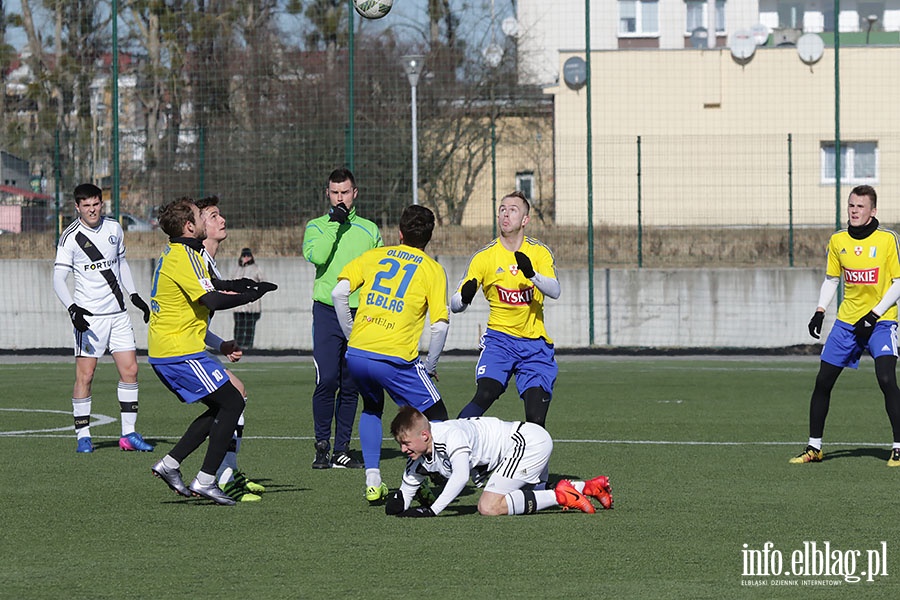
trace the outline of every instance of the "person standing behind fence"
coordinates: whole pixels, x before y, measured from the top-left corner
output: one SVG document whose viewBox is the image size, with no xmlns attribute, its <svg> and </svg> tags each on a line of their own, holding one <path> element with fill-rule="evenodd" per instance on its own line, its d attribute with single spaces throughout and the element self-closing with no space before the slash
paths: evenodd
<svg viewBox="0 0 900 600">
<path fill-rule="evenodd" d="M 817 308 L 808 325 L 810 335 L 819 340 L 823 324 L 826 307 L 832 302 L 842 278 L 844 283 L 844 296 L 838 307 L 837 317 L 822 350 L 819 369 L 810 401 L 809 418 L 809 441 L 803 452 L 789 460 L 791 464 L 800 464 L 823 461 L 822 440 L 833 387 L 845 367 L 856 369 L 864 349 L 874 358 L 876 379 L 882 392 L 893 435 L 893 447 L 887 466 L 900 467 L 900 390 L 896 381 L 898 300 L 900 296 L 900 238 L 896 232 L 880 228 L 876 217 L 877 193 L 870 185 L 860 185 L 852 189 L 848 201 L 849 227 L 833 234 L 828 243 L 826 277 L 821 287 Z"/>
<path fill-rule="evenodd" d="M 313 355 L 316 372 L 316 387 L 312 398 L 315 438 L 315 458 L 312 464 L 313 469 L 340 468 L 363 468 L 362 464 L 350 455 L 349 444 L 358 404 L 358 392 L 347 368 L 345 356 L 348 343 L 336 315 L 331 295 L 339 274 L 345 265 L 369 250 L 384 246 L 377 224 L 359 216 L 355 206 L 358 190 L 353 173 L 345 168 L 337 168 L 328 177 L 326 192 L 330 205 L 329 214 L 310 220 L 305 230 L 302 248 L 303 255 L 316 269 L 313 293 Z M 349 296 L 349 305 L 354 316 L 359 303 L 359 293 L 354 293 Z M 332 422 L 334 420 L 334 455 L 329 457 Z"/>
<path fill-rule="evenodd" d="M 261 299 L 249 304 L 237 307 L 233 310 L 234 326 L 234 340 L 244 350 L 252 349 L 254 343 L 256 323 L 260 319 L 262 307 Z M 250 248 L 244 247 L 241 252 L 237 266 L 233 272 L 231 278 L 237 280 L 246 278 L 258 282 L 263 281 L 264 277 L 259 267 L 256 263 Z"/>
</svg>

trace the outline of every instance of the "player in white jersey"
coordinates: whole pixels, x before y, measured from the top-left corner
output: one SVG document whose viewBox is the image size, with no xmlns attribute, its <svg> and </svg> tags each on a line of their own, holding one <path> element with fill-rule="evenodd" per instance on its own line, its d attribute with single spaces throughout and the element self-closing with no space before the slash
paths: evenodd
<svg viewBox="0 0 900 600">
<path fill-rule="evenodd" d="M 511 514 L 529 514 L 551 507 L 574 508 L 587 513 L 596 512 L 588 496 L 598 500 L 603 508 L 612 508 L 612 499 L 608 477 L 599 476 L 587 481 L 562 480 L 552 489 L 535 489 L 547 467 L 553 446 L 549 433 L 539 425 L 527 422 L 510 422 L 491 417 L 479 417 L 430 423 L 416 408 L 404 405 L 391 423 L 391 433 L 408 459 L 400 488 L 388 496 L 385 513 L 405 517 L 429 517 L 438 515 L 458 496 L 468 482 L 471 469 L 484 466 L 491 473 L 477 506 L 479 513 L 488 516 Z M 409 507 L 416 492 L 429 473 L 438 473 L 448 479 L 444 489 L 431 506 Z"/>
<path fill-rule="evenodd" d="M 92 403 L 92 382 L 98 359 L 109 349 L 119 373 L 117 393 L 121 417 L 120 449 L 128 451 L 152 451 L 153 447 L 135 430 L 138 407 L 138 394 L 136 348 L 133 327 L 126 310 L 125 295 L 129 296 L 133 305 L 142 311 L 145 324 L 149 319 L 150 309 L 138 294 L 126 258 L 122 226 L 116 221 L 102 216 L 102 191 L 92 184 L 81 184 L 74 189 L 74 200 L 78 218 L 63 231 L 59 241 L 54 267 L 53 284 L 56 294 L 68 311 L 74 327 L 76 372 L 72 401 L 78 453 L 90 453 L 94 449 L 90 432 L 90 419 Z M 70 293 L 67 283 L 70 272 L 74 279 L 74 293 Z"/>
<path fill-rule="evenodd" d="M 249 479 L 243 472 L 238 469 L 237 456 L 241 446 L 244 426 L 244 412 L 242 412 L 224 459 L 217 472 L 217 480 L 221 489 L 234 500 L 240 502 L 252 502 L 261 500 L 260 494 L 265 491 L 265 487 Z M 203 240 L 202 256 L 212 279 L 222 280 L 215 259 L 220 243 L 227 238 L 226 220 L 218 208 L 219 198 L 214 195 L 195 201 L 206 224 L 207 237 Z M 206 346 L 219 352 L 231 362 L 239 362 L 244 352 L 234 340 L 224 340 L 208 328 L 205 340 Z M 244 384 L 232 371 L 223 365 L 223 369 L 246 402 L 247 396 Z M 212 358 L 221 364 L 218 358 L 209 353 Z"/>
</svg>

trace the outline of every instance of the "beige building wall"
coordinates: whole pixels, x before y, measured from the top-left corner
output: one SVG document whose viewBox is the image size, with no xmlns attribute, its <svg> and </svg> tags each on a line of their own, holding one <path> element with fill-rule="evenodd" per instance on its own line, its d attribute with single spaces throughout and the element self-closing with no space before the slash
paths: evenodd
<svg viewBox="0 0 900 600">
<path fill-rule="evenodd" d="M 548 114 L 544 116 L 511 116 L 499 118 L 496 123 L 496 198 L 497 204 L 508 193 L 517 189 L 517 174 L 529 172 L 533 174 L 532 205 L 552 223 L 554 209 L 553 126 L 552 117 Z M 491 225 L 494 220 L 494 208 L 492 194 L 492 169 L 489 161 L 477 178 L 473 195 L 466 207 L 461 225 L 478 226 Z"/>
<path fill-rule="evenodd" d="M 727 49 L 702 51 L 677 50 L 593 52 L 592 57 L 593 198 L 595 224 L 635 225 L 638 219 L 638 135 L 640 139 L 640 169 L 641 223 L 648 225 L 786 225 L 790 209 L 796 226 L 835 223 L 836 186 L 821 181 L 822 143 L 835 140 L 834 52 L 830 47 L 812 67 L 801 61 L 794 47 L 760 48 L 746 65 L 737 64 Z M 875 186 L 884 202 L 879 203 L 879 218 L 886 223 L 900 223 L 900 121 L 896 117 L 896 99 L 900 94 L 900 47 L 845 47 L 840 50 L 840 125 L 842 142 L 877 141 L 878 164 Z M 561 84 L 546 91 L 555 96 L 555 135 L 557 224 L 585 225 L 587 216 L 586 147 L 586 87 L 576 92 Z M 841 205 L 855 182 L 841 185 Z M 560 66 L 574 53 L 561 53 Z"/>
</svg>

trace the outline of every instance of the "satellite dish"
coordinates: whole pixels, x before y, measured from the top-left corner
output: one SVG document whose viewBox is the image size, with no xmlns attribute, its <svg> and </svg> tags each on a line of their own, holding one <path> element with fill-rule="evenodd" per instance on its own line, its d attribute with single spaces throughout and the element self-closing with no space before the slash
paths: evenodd
<svg viewBox="0 0 900 600">
<path fill-rule="evenodd" d="M 760 23 L 754 25 L 749 29 L 758 47 L 767 44 L 770 33 L 769 27 L 761 23 Z"/>
<path fill-rule="evenodd" d="M 587 76 L 586 64 L 584 60 L 576 55 L 566 60 L 563 67 L 563 77 L 564 81 L 569 88 L 575 90 L 579 90 L 586 84 Z"/>
<path fill-rule="evenodd" d="M 729 45 L 733 59 L 740 64 L 747 64 L 752 58 L 755 52 L 756 46 L 756 42 L 749 30 L 738 30 L 732 34 L 732 38 Z"/>
<path fill-rule="evenodd" d="M 808 33 L 801 36 L 797 41 L 796 48 L 801 61 L 808 65 L 812 65 L 819 61 L 822 57 L 824 52 L 824 42 L 818 34 L 812 33 Z"/>
<path fill-rule="evenodd" d="M 504 19 L 501 24 L 501 29 L 504 34 L 510 37 L 518 37 L 519 33 L 519 28 L 518 21 L 513 17 L 511 16 Z"/>
<path fill-rule="evenodd" d="M 692 30 L 690 38 L 691 47 L 695 49 L 703 49 L 708 48 L 708 37 L 709 37 L 707 29 L 703 27 L 698 27 Z"/>
</svg>

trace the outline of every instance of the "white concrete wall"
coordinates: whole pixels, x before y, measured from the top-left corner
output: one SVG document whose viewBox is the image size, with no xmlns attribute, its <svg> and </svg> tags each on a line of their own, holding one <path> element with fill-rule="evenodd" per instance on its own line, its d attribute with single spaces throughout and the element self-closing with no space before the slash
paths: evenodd
<svg viewBox="0 0 900 600">
<path fill-rule="evenodd" d="M 594 277 L 594 340 L 596 346 L 633 347 L 712 348 L 728 347 L 767 348 L 812 343 L 805 326 L 814 309 L 825 266 L 821 269 L 686 269 L 678 270 L 632 269 L 596 270 Z M 0 348 L 7 350 L 72 347 L 71 323 L 52 289 L 52 260 L 1 260 L 0 271 Z M 257 326 L 256 345 L 259 349 L 286 350 L 311 350 L 311 294 L 314 269 L 301 258 L 258 259 L 266 277 L 281 287 L 263 299 L 263 315 Z M 563 270 L 559 272 L 562 291 L 559 301 L 548 300 L 545 307 L 546 326 L 559 348 L 589 347 L 588 280 L 586 270 Z M 467 312 L 451 316 L 451 326 L 446 348 L 475 350 L 487 319 L 487 305 L 480 294 Z M 153 261 L 142 259 L 129 261 L 143 299 L 148 300 Z M 438 258 L 446 270 L 453 290 L 466 267 L 467 258 Z M 223 311 L 213 318 L 213 330 L 226 339 L 232 337 L 233 323 L 230 311 Z M 136 309 L 130 309 L 139 349 L 146 349 L 147 328 Z M 834 307 L 829 307 L 826 332 L 834 315 Z"/>
</svg>

